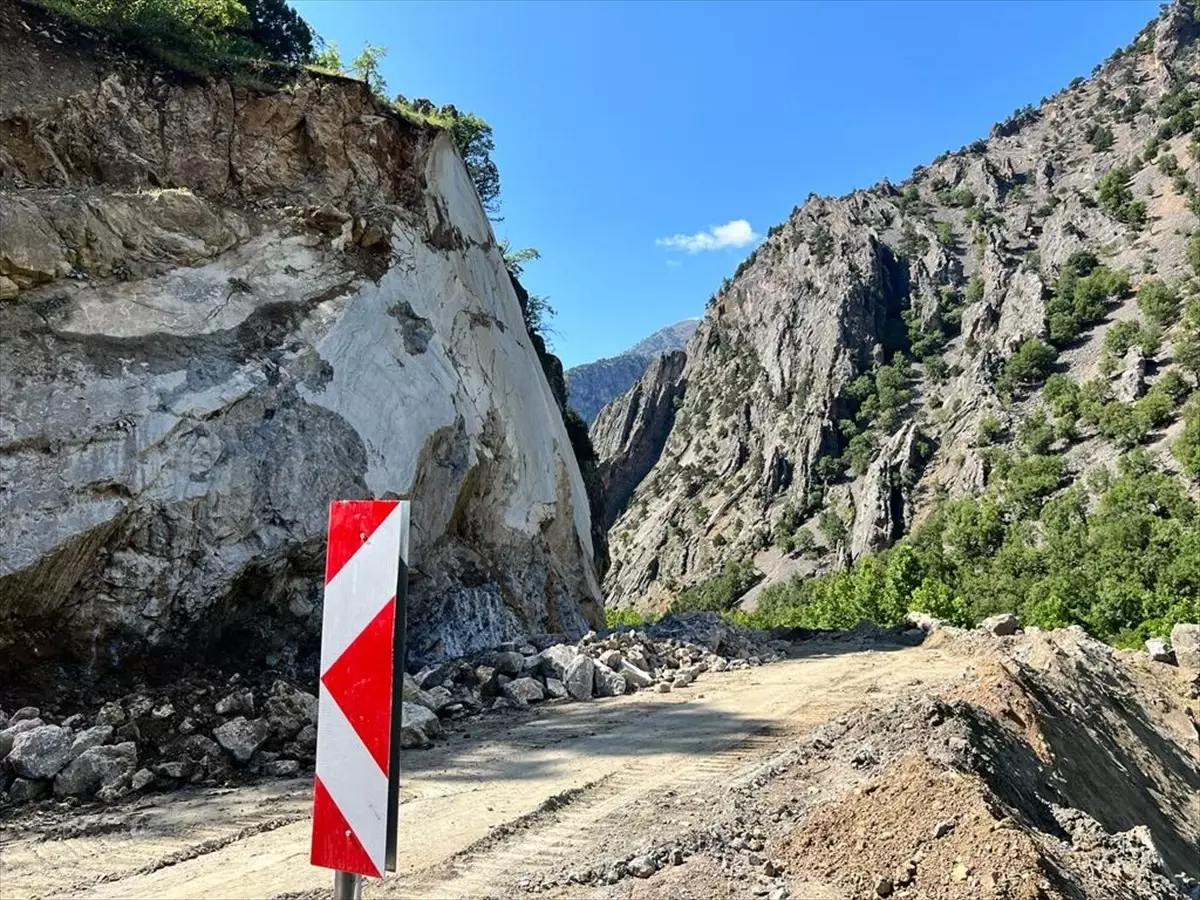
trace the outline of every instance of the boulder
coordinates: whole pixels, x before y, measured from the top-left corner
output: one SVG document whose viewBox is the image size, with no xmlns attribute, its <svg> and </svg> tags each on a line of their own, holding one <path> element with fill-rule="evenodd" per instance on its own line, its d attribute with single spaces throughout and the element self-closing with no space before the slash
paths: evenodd
<svg viewBox="0 0 1200 900">
<path fill-rule="evenodd" d="M 593 697 L 595 664 L 590 657 L 580 654 L 570 663 L 562 679 L 570 696 L 576 700 L 586 700 Z"/>
<path fill-rule="evenodd" d="M 942 624 L 940 620 L 927 613 L 919 611 L 909 611 L 904 618 L 904 623 L 909 626 L 920 630 L 926 633 L 930 633 L 938 629 Z"/>
<path fill-rule="evenodd" d="M 46 724 L 40 719 L 27 719 L 11 724 L 0 732 L 0 761 L 4 760 L 9 754 L 18 735 Z"/>
<path fill-rule="evenodd" d="M 623 695 L 626 691 L 627 686 L 626 679 L 603 663 L 596 663 L 594 669 L 594 690 L 597 697 L 613 697 Z"/>
<path fill-rule="evenodd" d="M 1020 619 L 1013 613 L 1002 613 L 984 619 L 978 626 L 996 636 L 1007 636 L 1015 634 L 1020 629 Z"/>
<path fill-rule="evenodd" d="M 609 649 L 600 654 L 599 658 L 599 662 L 614 671 L 619 671 L 623 658 L 621 652 L 615 649 Z"/>
<path fill-rule="evenodd" d="M 441 725 L 435 713 L 423 706 L 407 701 L 402 702 L 400 742 L 402 748 L 424 747 L 430 745 L 432 737 L 441 733 Z"/>
<path fill-rule="evenodd" d="M 517 677 L 521 674 L 524 663 L 524 656 L 514 650 L 502 650 L 483 655 L 482 663 L 494 667 L 498 673 L 512 677 Z"/>
<path fill-rule="evenodd" d="M 498 681 L 498 672 L 493 666 L 481 665 L 474 668 L 474 672 L 479 685 L 479 689 L 482 697 L 487 698 L 492 698 L 496 696 L 499 688 Z"/>
<path fill-rule="evenodd" d="M 8 764 L 18 777 L 29 779 L 43 779 L 52 778 L 69 762 L 73 736 L 68 730 L 52 725 L 43 725 L 18 734 L 15 738 L 10 752 L 7 757 Z"/>
<path fill-rule="evenodd" d="M 637 666 L 633 664 L 631 660 L 623 659 L 620 666 L 619 672 L 624 678 L 627 683 L 633 685 L 638 688 L 645 688 L 650 686 L 653 682 L 653 678 L 646 672 Z"/>
<path fill-rule="evenodd" d="M 188 778 L 192 773 L 194 766 L 190 760 L 173 760 L 154 766 L 154 771 L 158 776 L 175 780 L 180 780 Z"/>
<path fill-rule="evenodd" d="M 97 725 L 82 731 L 75 735 L 70 750 L 69 761 L 74 759 L 90 748 L 107 744 L 113 740 L 114 728 L 110 725 Z"/>
<path fill-rule="evenodd" d="M 563 644 L 556 644 L 545 649 L 539 654 L 540 662 L 540 673 L 547 677 L 553 677 L 563 681 L 567 670 L 574 659 L 580 655 L 580 651 L 574 646 Z"/>
<path fill-rule="evenodd" d="M 504 696 L 517 705 L 524 706 L 531 702 L 536 702 L 544 699 L 543 689 L 535 679 L 528 677 L 523 677 L 515 679 L 503 687 Z"/>
<path fill-rule="evenodd" d="M 290 738 L 300 731 L 305 725 L 316 724 L 318 715 L 318 701 L 316 697 L 282 680 L 277 680 L 272 687 L 271 693 L 264 705 L 264 715 L 273 734 L 283 737 Z"/>
<path fill-rule="evenodd" d="M 420 705 L 432 711 L 436 711 L 437 707 L 436 699 L 419 687 L 418 683 L 412 675 L 405 673 L 403 677 L 403 700 L 412 703 Z"/>
<path fill-rule="evenodd" d="M 112 746 L 101 746 L 88 749 L 64 768 L 54 780 L 54 792 L 56 796 L 88 796 L 105 787 L 114 788 L 128 783 L 137 766 L 137 753 L 135 744 L 128 742 Z"/>
<path fill-rule="evenodd" d="M 135 792 L 141 791 L 155 783 L 156 777 L 154 773 L 148 768 L 143 768 L 134 773 L 131 779 L 130 786 L 131 790 Z"/>
<path fill-rule="evenodd" d="M 446 708 L 455 702 L 454 697 L 450 690 L 443 686 L 439 685 L 426 691 L 428 701 L 432 704 L 429 708 L 436 713 L 441 714 Z"/>
<path fill-rule="evenodd" d="M 636 857 L 627 864 L 630 874 L 638 878 L 648 878 L 656 873 L 658 866 L 653 856 L 648 854 Z"/>
<path fill-rule="evenodd" d="M 217 727 L 213 733 L 218 743 L 234 757 L 237 762 L 244 764 L 250 760 L 254 753 L 267 739 L 270 733 L 270 727 L 264 718 L 248 720 L 242 715 Z"/>
<path fill-rule="evenodd" d="M 34 780 L 18 777 L 13 782 L 9 789 L 9 797 L 15 803 L 28 802 L 46 797 L 51 791 L 52 785 L 50 781 L 40 779 Z"/>
<path fill-rule="evenodd" d="M 1179 666 L 1193 670 L 1200 671 L 1200 624 L 1190 623 L 1178 623 L 1173 627 L 1170 635 L 1172 648 Z"/>
<path fill-rule="evenodd" d="M 420 689 L 427 690 L 440 685 L 451 676 L 451 664 L 444 663 L 436 665 L 425 666 L 412 678 Z"/>
<path fill-rule="evenodd" d="M 564 683 L 559 679 L 552 677 L 545 678 L 545 692 L 548 699 L 561 699 L 569 697 L 567 689 Z"/>
<path fill-rule="evenodd" d="M 1177 664 L 1176 656 L 1174 652 L 1162 638 L 1153 638 L 1145 641 L 1145 648 L 1152 661 L 1173 665 Z"/>
</svg>

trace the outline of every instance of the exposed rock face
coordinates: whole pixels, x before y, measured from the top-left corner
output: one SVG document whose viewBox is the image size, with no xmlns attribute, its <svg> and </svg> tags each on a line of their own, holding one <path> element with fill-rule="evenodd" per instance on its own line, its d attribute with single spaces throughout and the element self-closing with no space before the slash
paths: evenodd
<svg viewBox="0 0 1200 900">
<path fill-rule="evenodd" d="M 599 473 L 605 488 L 605 525 L 611 526 L 638 485 L 658 460 L 674 421 L 676 405 L 682 401 L 685 384 L 681 379 L 687 356 L 682 350 L 658 356 L 631 389 L 603 408 L 591 429 L 592 442 L 600 459 Z"/>
<path fill-rule="evenodd" d="M 998 383 L 1007 360 L 1030 338 L 1048 338 L 1047 310 L 1065 262 L 1079 250 L 1091 250 L 1105 266 L 1130 273 L 1133 290 L 1150 272 L 1170 285 L 1186 283 L 1185 239 L 1200 226 L 1191 194 L 1199 176 L 1189 130 L 1165 124 L 1191 101 L 1169 93 L 1200 81 L 1193 3 L 1178 3 L 1088 80 L 997 126 L 987 140 L 941 156 L 899 187 L 886 182 L 841 198 L 811 198 L 770 234 L 709 303 L 678 380 L 687 388 L 652 467 L 643 443 L 635 460 L 626 445 L 631 401 L 645 381 L 600 416 L 592 430 L 612 496 L 612 565 L 604 582 L 609 603 L 661 610 L 686 587 L 713 577 L 730 559 L 753 561 L 776 577 L 824 571 L 888 546 L 946 496 L 981 491 L 989 476 L 987 458 L 977 445 L 980 421 L 997 416 L 1014 440 L 1023 417 L 1045 405 L 1037 390 L 1019 391 L 1011 399 Z M 1133 294 L 1106 298 L 1106 316 L 1061 348 L 1057 368 L 1080 382 L 1099 376 L 1102 337 L 1111 322 L 1139 315 Z M 1100 178 L 1119 165 L 1131 172 L 1130 198 L 1146 202 L 1147 225 L 1134 229 L 1097 201 Z M 898 353 L 905 361 L 902 396 L 886 416 L 858 418 L 863 390 Z M 1144 395 L 1172 358 L 1169 336 L 1154 359 L 1132 360 L 1110 378 L 1114 392 L 1129 400 Z M 1116 452 L 1097 428 L 1084 426 L 1069 448 L 1072 477 L 1114 458 Z M 817 544 L 811 561 L 788 549 L 776 526 L 797 521 Z M 835 513 L 847 534 L 828 537 L 819 524 Z M 1146 145 L 1153 137 L 1170 161 L 1147 162 Z M 938 331 L 943 343 L 917 353 L 916 340 Z M 1164 433 L 1150 450 L 1166 456 L 1169 436 Z"/>
<path fill-rule="evenodd" d="M 78 38 L 57 44 L 20 24 L 27 10 L 0 3 L 0 44 L 29 65 L 26 78 L 0 78 L 0 267 L 10 299 L 0 302 L 0 486 L 6 523 L 0 572 L 0 666 L 61 652 L 101 667 L 187 640 L 197 650 L 213 642 L 283 655 L 318 629 L 326 506 L 334 498 L 411 496 L 413 503 L 409 648 L 416 660 L 459 655 L 532 631 L 580 633 L 601 620 L 587 492 L 554 396 L 544 377 L 485 214 L 448 134 L 415 127 L 375 102 L 362 85 L 298 73 L 287 91 L 250 91 L 223 83 L 191 84 L 131 66 L 112 71 Z"/>
<path fill-rule="evenodd" d="M 682 349 L 698 326 L 700 319 L 689 319 L 662 329 L 617 356 L 574 367 L 566 372 L 566 376 L 570 402 L 588 424 L 592 424 L 603 407 L 628 390 L 660 355 Z"/>
</svg>

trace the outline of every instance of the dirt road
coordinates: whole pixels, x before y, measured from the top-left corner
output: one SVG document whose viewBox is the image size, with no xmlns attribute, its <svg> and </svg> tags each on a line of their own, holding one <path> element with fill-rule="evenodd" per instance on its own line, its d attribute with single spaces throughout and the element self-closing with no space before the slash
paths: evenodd
<svg viewBox="0 0 1200 900">
<path fill-rule="evenodd" d="M 501 896 L 526 873 L 567 865 L 583 851 L 628 845 L 648 820 L 686 827 L 704 803 L 679 804 L 681 819 L 671 819 L 671 797 L 696 797 L 762 762 L 799 734 L 864 702 L 882 702 L 918 682 L 932 686 L 962 673 L 970 661 L 933 648 L 866 649 L 844 641 L 798 645 L 799 657 L 750 670 L 707 674 L 691 687 L 669 694 L 643 693 L 612 700 L 547 707 L 526 714 L 490 716 L 462 723 L 434 750 L 405 753 L 401 809 L 401 871 L 366 886 L 366 898 L 435 898 Z M 84 813 L 53 812 L 8 822 L 0 833 L 0 892 L 6 900 L 18 898 L 248 898 L 329 896 L 330 874 L 308 865 L 310 781 L 300 779 L 239 788 L 153 795 L 128 806 Z"/>
</svg>

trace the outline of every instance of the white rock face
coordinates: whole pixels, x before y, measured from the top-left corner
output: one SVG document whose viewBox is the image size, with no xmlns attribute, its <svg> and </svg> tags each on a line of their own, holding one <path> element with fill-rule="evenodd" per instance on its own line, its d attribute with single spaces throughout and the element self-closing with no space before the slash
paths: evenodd
<svg viewBox="0 0 1200 900">
<path fill-rule="evenodd" d="M 0 569 L 0 651 L 29 642 L 22 629 L 54 624 L 56 646 L 98 665 L 117 665 L 131 653 L 237 629 L 255 648 L 285 653 L 319 628 L 326 519 L 330 499 L 411 497 L 409 652 L 417 660 L 460 655 L 533 631 L 580 633 L 601 622 L 587 494 L 561 417 L 523 323 L 522 312 L 483 211 L 451 138 L 382 114 L 359 87 L 312 80 L 288 92 L 247 96 L 230 106 L 229 87 L 174 86 L 159 100 L 170 137 L 190 155 L 183 161 L 139 123 L 114 134 L 111 116 L 141 123 L 153 106 L 146 85 L 108 76 L 100 99 L 85 78 L 54 150 L 59 166 L 41 167 L 19 135 L 3 132 L 0 158 L 19 160 L 7 175 L 28 190 L 3 199 L 20 207 L 21 229 L 6 229 L 0 268 L 20 290 L 0 306 L 0 486 L 5 522 Z M 220 140 L 191 132 L 197 118 L 213 119 Z M 50 106 L 11 114 L 53 117 Z M 306 148 L 285 137 L 307 128 Z M 178 187 L 155 193 L 146 188 L 165 180 Z"/>
</svg>

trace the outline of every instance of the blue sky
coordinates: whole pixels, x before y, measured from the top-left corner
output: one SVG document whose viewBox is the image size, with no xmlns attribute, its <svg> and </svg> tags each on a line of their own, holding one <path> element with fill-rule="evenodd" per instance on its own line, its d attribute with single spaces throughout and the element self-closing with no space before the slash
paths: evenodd
<svg viewBox="0 0 1200 900">
<path fill-rule="evenodd" d="M 471 109 L 493 125 L 502 184 L 500 237 L 541 250 L 542 259 L 527 266 L 524 281 L 531 292 L 548 296 L 557 311 L 551 343 L 567 367 L 620 351 L 663 325 L 701 314 L 708 298 L 771 225 L 783 221 L 810 192 L 836 195 L 889 178 L 897 182 L 941 152 L 971 142 L 1018 107 L 1053 93 L 1128 42 L 1158 11 L 1154 0 L 1095 2 L 859 2 L 855 3 L 713 2 L 388 2 L 384 0 L 297 0 L 295 7 L 349 61 L 367 40 L 389 49 L 382 68 L 391 92 Z"/>
</svg>

